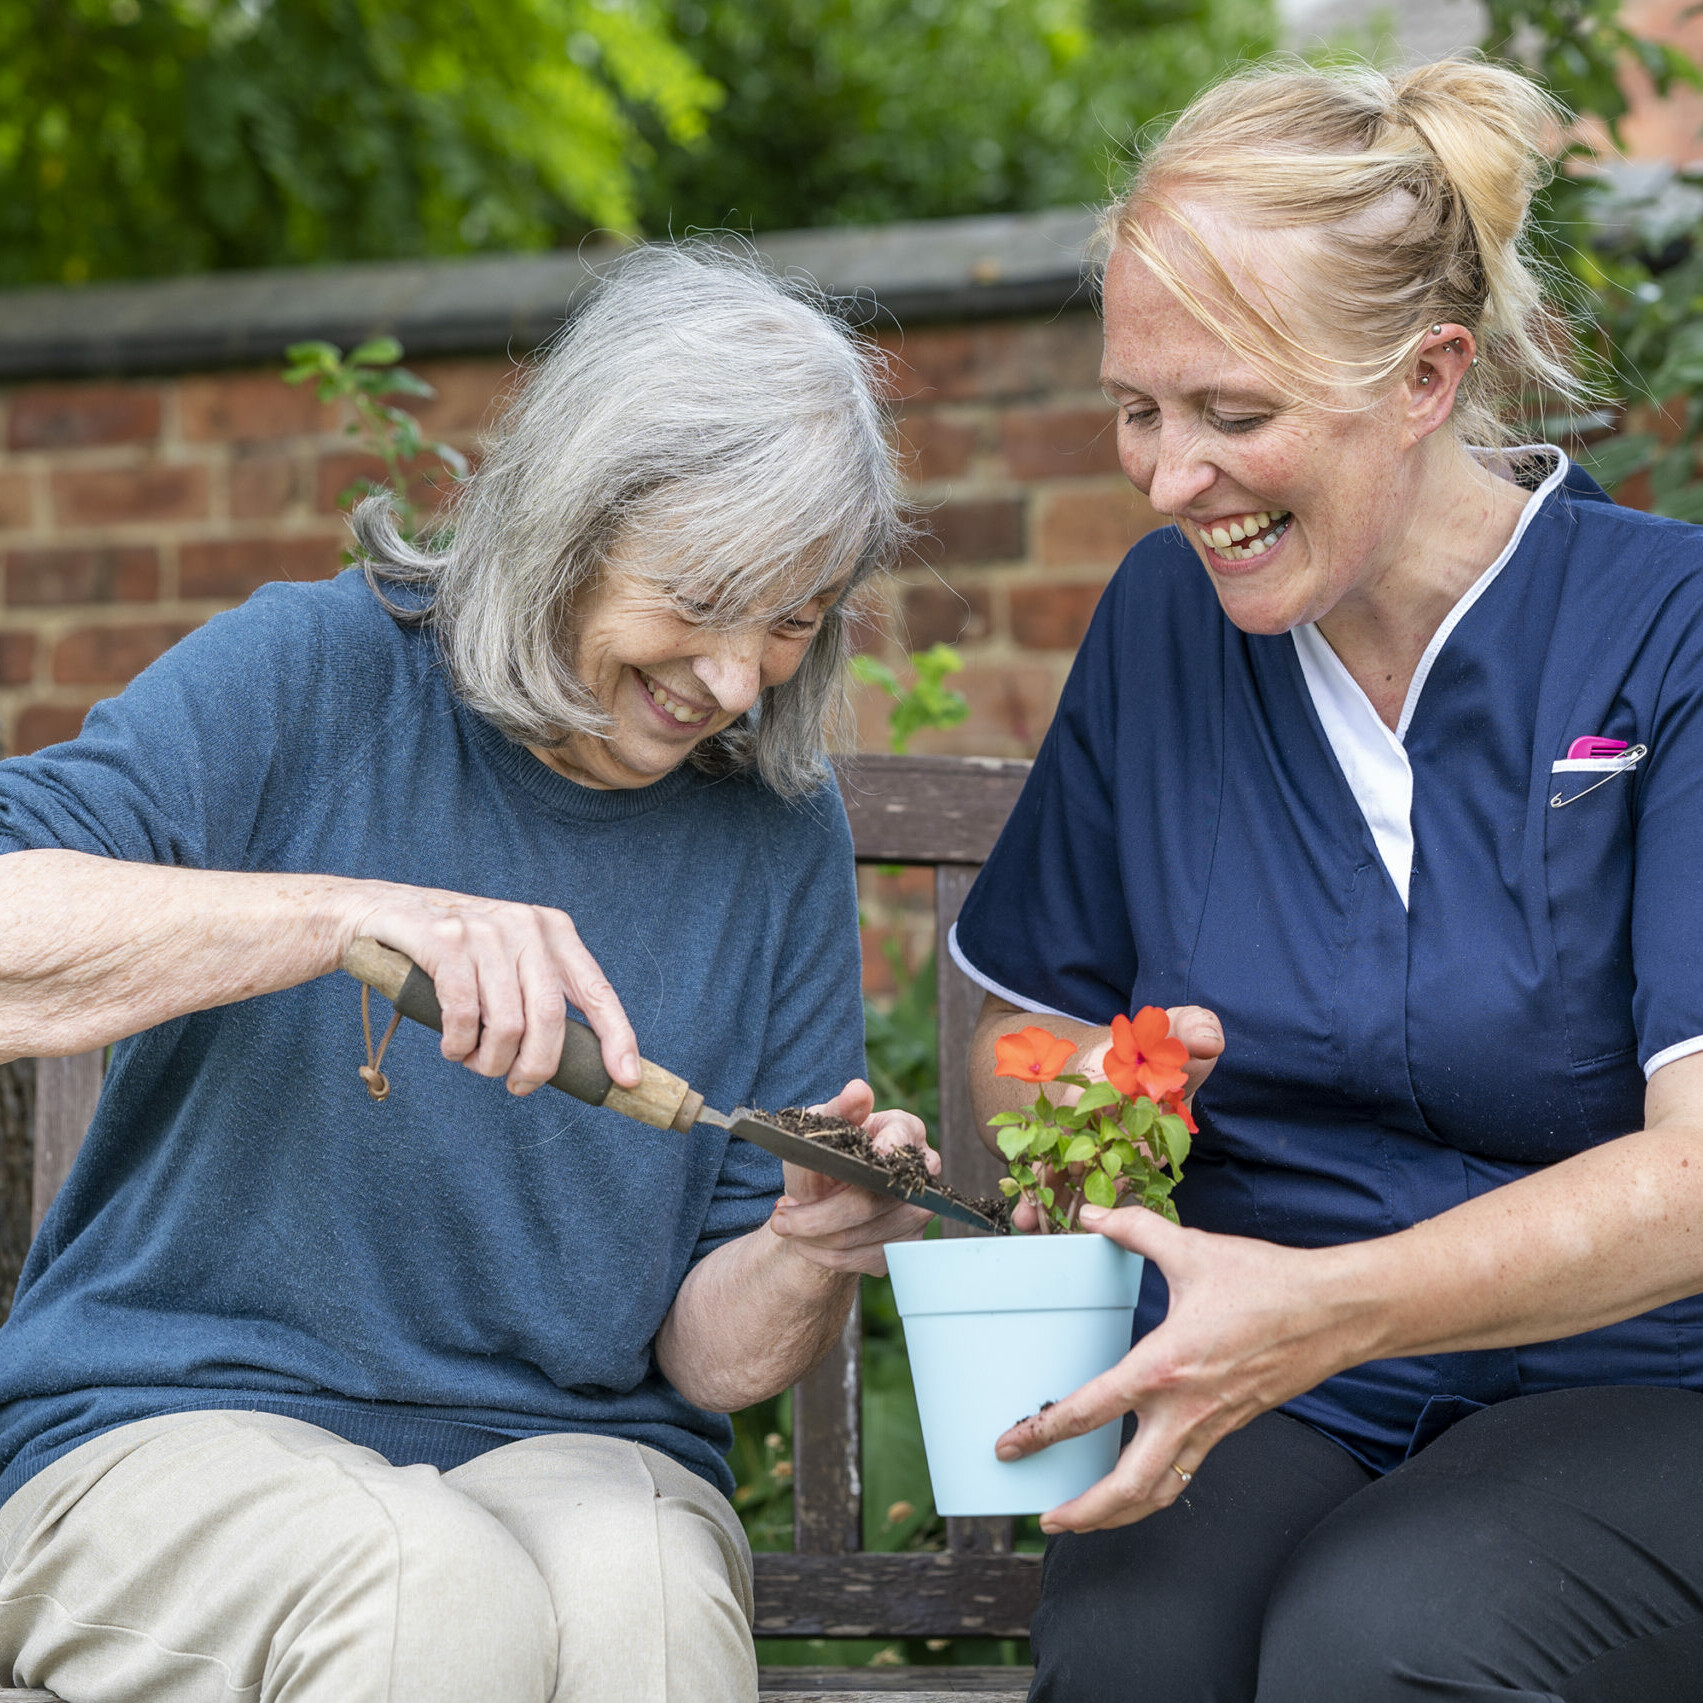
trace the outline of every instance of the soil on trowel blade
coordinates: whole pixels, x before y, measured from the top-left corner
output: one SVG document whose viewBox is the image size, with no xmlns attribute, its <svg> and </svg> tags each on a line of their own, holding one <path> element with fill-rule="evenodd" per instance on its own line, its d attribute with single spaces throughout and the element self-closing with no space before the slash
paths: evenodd
<svg viewBox="0 0 1703 1703">
<path fill-rule="evenodd" d="M 1002 1234 L 1010 1229 L 1010 1203 L 1002 1196 L 971 1198 L 930 1176 L 922 1150 L 904 1145 L 888 1151 L 878 1150 L 860 1127 L 836 1118 L 794 1107 L 772 1112 L 754 1113 L 789 1133 L 816 1141 L 832 1150 L 856 1157 L 890 1173 L 908 1192 L 931 1187 L 956 1202 L 964 1204 L 994 1221 Z"/>
</svg>

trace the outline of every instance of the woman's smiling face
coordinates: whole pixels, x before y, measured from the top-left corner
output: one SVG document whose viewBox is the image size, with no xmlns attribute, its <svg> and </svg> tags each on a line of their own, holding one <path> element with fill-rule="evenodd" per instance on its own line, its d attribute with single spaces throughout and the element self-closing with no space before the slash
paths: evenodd
<svg viewBox="0 0 1703 1703">
<path fill-rule="evenodd" d="M 1420 469 L 1408 452 L 1426 433 L 1413 430 L 1402 385 L 1338 410 L 1286 396 L 1195 318 L 1137 257 L 1120 249 L 1108 260 L 1104 288 L 1105 342 L 1102 385 L 1119 407 L 1118 442 L 1123 471 L 1159 512 L 1172 516 L 1204 564 L 1227 617 L 1243 631 L 1271 634 L 1319 619 L 1339 604 L 1373 589 L 1395 559 L 1413 516 Z"/>
<path fill-rule="evenodd" d="M 843 585 L 843 580 L 797 604 L 730 627 L 702 621 L 653 580 L 623 567 L 615 560 L 576 610 L 574 668 L 611 720 L 607 735 L 579 737 L 554 750 L 534 749 L 536 755 L 570 779 L 599 788 L 635 788 L 652 784 L 679 766 L 697 745 L 734 724 L 755 704 L 762 691 L 785 683 L 797 670 Z"/>
</svg>

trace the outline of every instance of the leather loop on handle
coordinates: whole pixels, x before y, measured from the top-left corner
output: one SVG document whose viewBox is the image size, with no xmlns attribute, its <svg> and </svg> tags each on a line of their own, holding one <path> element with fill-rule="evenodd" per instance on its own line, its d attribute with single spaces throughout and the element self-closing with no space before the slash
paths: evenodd
<svg viewBox="0 0 1703 1703">
<path fill-rule="evenodd" d="M 599 1043 L 591 1028 L 570 1017 L 567 1021 L 562 1058 L 549 1084 L 590 1105 L 603 1105 L 653 1127 L 687 1132 L 697 1120 L 705 1101 L 685 1081 L 647 1060 L 641 1060 L 641 1082 L 632 1090 L 615 1084 L 603 1065 Z M 441 1009 L 431 978 L 405 955 L 365 936 L 354 941 L 342 962 L 345 971 L 384 995 L 404 1016 L 442 1033 Z"/>
</svg>

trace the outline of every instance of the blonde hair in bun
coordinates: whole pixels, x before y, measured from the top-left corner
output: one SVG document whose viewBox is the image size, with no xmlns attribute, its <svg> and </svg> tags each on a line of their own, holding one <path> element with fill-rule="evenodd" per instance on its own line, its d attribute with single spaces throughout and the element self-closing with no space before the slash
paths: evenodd
<svg viewBox="0 0 1703 1703">
<path fill-rule="evenodd" d="M 1391 74 L 1363 62 L 1320 69 L 1300 63 L 1250 67 L 1202 93 L 1142 156 L 1127 191 L 1104 213 L 1100 230 L 1101 251 L 1130 250 L 1236 353 L 1302 396 L 1376 389 L 1408 368 L 1435 324 L 1455 322 L 1475 333 L 1480 361 L 1456 397 L 1454 427 L 1467 442 L 1502 442 L 1512 405 L 1533 387 L 1579 404 L 1588 394 L 1572 363 L 1572 337 L 1563 316 L 1550 305 L 1525 239 L 1532 197 L 1548 178 L 1566 123 L 1566 113 L 1530 78 L 1463 54 Z M 1255 233 L 1289 238 L 1280 277 L 1255 300 L 1238 280 L 1258 276 L 1240 248 Z"/>
</svg>

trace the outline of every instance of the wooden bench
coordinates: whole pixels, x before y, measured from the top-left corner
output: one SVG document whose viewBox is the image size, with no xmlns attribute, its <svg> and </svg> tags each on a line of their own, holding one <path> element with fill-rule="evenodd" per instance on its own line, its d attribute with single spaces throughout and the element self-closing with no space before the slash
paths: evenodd
<svg viewBox="0 0 1703 1703">
<path fill-rule="evenodd" d="M 855 1310 L 839 1345 L 793 1390 L 794 1550 L 756 1555 L 756 1636 L 763 1639 L 879 1639 L 1024 1638 L 1039 1594 L 1039 1557 L 1014 1553 L 1009 1519 L 949 1519 L 943 1552 L 876 1554 L 862 1551 L 861 1432 L 861 1321 Z M 981 993 L 950 961 L 945 937 L 1028 772 L 1022 761 L 861 755 L 838 762 L 859 864 L 926 865 L 934 870 L 940 1076 L 939 1144 L 947 1177 L 967 1193 L 991 1192 L 998 1171 L 977 1135 L 968 1100 L 965 1064 Z M 1030 1674 L 1023 1668 L 928 1667 L 841 1669 L 773 1666 L 762 1671 L 762 1697 L 775 1703 L 870 1703 L 900 1695 L 915 1703 L 945 1703 L 966 1693 L 1020 1703 Z M 38 1226 L 83 1140 L 101 1085 L 101 1054 L 37 1061 L 32 1234 Z M 0 1703 L 58 1703 L 49 1692 L 0 1689 Z"/>
</svg>

